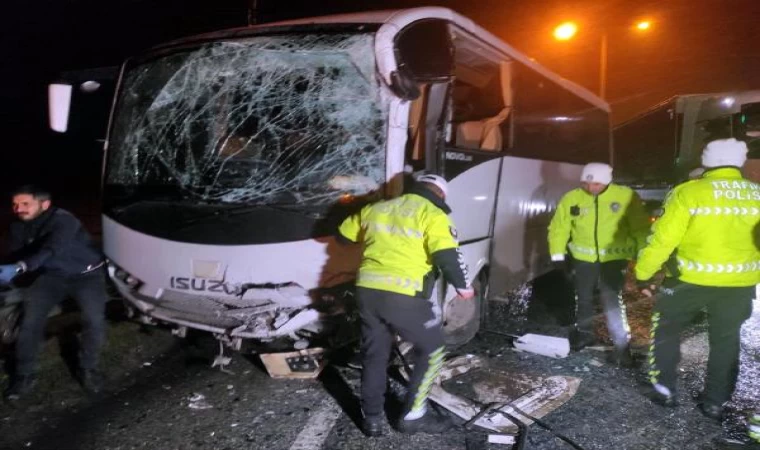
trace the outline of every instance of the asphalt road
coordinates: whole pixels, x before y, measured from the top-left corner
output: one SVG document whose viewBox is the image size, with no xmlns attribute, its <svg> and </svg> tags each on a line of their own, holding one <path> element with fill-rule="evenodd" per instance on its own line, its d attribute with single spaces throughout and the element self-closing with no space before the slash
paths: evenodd
<svg viewBox="0 0 760 450">
<path fill-rule="evenodd" d="M 40 382 L 33 394 L 17 404 L 0 403 L 0 449 L 110 450 L 135 449 L 253 449 L 292 450 L 373 449 L 510 449 L 509 445 L 485 444 L 485 434 L 454 428 L 442 435 L 402 435 L 388 427 L 384 438 L 366 439 L 356 427 L 358 372 L 329 366 L 318 380 L 278 380 L 270 378 L 255 356 L 234 355 L 226 372 L 210 366 L 218 348 L 211 339 L 181 340 L 167 330 L 154 328 L 147 333 L 136 323 L 120 321 L 111 324 L 102 366 L 107 376 L 107 391 L 97 397 L 87 397 L 72 378 L 66 363 L 71 342 L 57 333 L 45 345 L 40 372 Z M 643 369 L 620 369 L 607 364 L 602 353 L 588 349 L 560 360 L 512 351 L 506 337 L 482 334 L 461 351 L 484 356 L 493 372 L 503 371 L 539 376 L 568 375 L 583 379 L 576 396 L 544 419 L 551 427 L 573 439 L 585 449 L 614 450 L 712 449 L 711 439 L 721 433 L 721 427 L 700 415 L 690 394 L 699 390 L 707 353 L 706 333 L 698 326 L 683 342 L 681 406 L 672 410 L 656 406 L 640 395 Z M 739 412 L 760 404 L 760 310 L 745 326 L 742 370 L 733 409 Z M 534 424 L 530 429 L 527 448 L 552 450 L 571 448 Z M 471 384 L 467 375 L 453 385 L 465 394 Z M 403 389 L 396 382 L 389 403 L 391 409 Z"/>
</svg>

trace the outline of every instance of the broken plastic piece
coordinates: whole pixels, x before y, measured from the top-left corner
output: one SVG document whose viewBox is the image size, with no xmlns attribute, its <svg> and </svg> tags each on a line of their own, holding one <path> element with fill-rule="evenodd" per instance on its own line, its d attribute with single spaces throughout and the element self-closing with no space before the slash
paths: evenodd
<svg viewBox="0 0 760 450">
<path fill-rule="evenodd" d="M 231 374 L 235 374 L 226 368 L 232 361 L 231 357 L 224 356 L 224 346 L 222 342 L 219 342 L 219 353 L 214 359 L 211 366 L 212 368 L 219 367 L 220 371 Z"/>
<path fill-rule="evenodd" d="M 511 445 L 515 444 L 515 438 L 513 435 L 493 434 L 489 434 L 488 439 L 488 443 L 502 444 L 506 444 Z"/>
<path fill-rule="evenodd" d="M 440 384 L 440 378 L 431 388 L 429 399 L 466 421 L 472 421 L 474 425 L 487 430 L 505 434 L 519 432 L 518 426 L 503 413 L 510 414 L 526 425 L 533 423 L 532 418 L 541 418 L 557 408 L 574 396 L 580 383 L 580 379 L 571 377 L 555 376 L 546 378 L 537 378 L 529 381 L 523 389 L 523 393 L 516 398 L 506 401 L 499 407 L 483 415 L 483 405 L 466 398 L 449 393 Z M 483 361 L 476 356 L 466 355 L 447 361 L 444 365 L 441 372 L 449 376 L 458 376 L 475 368 L 482 368 Z M 480 397 L 491 398 L 498 398 L 499 390 L 492 387 Z M 533 417 L 526 417 L 514 410 L 513 405 Z M 400 370 L 402 376 L 408 380 L 408 372 L 403 366 Z M 510 376 L 506 372 L 502 376 Z"/>
<path fill-rule="evenodd" d="M 568 338 L 563 338 L 534 334 L 526 334 L 515 340 L 514 345 L 516 350 L 533 353 L 554 358 L 563 358 L 567 357 L 570 351 L 570 346 Z"/>
<path fill-rule="evenodd" d="M 262 354 L 259 355 L 269 374 L 273 378 L 291 378 L 306 379 L 315 378 L 319 375 L 326 364 L 324 357 L 324 349 L 320 348 L 313 348 L 293 352 Z"/>
<path fill-rule="evenodd" d="M 213 406 L 207 402 L 206 402 L 204 394 L 195 393 L 188 398 L 189 401 L 188 406 L 191 409 L 201 410 L 214 408 Z"/>
</svg>

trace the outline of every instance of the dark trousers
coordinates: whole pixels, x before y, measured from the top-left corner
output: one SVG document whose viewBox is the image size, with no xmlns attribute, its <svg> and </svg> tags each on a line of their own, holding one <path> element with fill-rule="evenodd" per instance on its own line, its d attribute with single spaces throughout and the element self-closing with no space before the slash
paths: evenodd
<svg viewBox="0 0 760 450">
<path fill-rule="evenodd" d="M 680 357 L 680 331 L 701 311 L 706 309 L 708 317 L 709 353 L 707 372 L 705 384 L 705 401 L 715 404 L 722 404 L 729 400 L 734 390 L 738 373 L 740 348 L 740 330 L 742 323 L 751 316 L 755 287 L 715 287 L 699 286 L 670 279 L 665 281 L 658 292 L 652 318 L 652 344 L 649 362 L 650 366 L 649 376 L 652 384 L 666 387 L 671 393 L 675 393 L 677 378 L 676 370 Z"/>
<path fill-rule="evenodd" d="M 444 347 L 440 320 L 435 317 L 431 303 L 423 299 L 380 290 L 358 287 L 356 292 L 361 318 L 362 342 L 362 361 L 363 365 L 361 393 L 362 409 L 365 415 L 377 415 L 382 414 L 387 383 L 387 367 L 396 332 L 405 340 L 413 344 L 413 360 L 414 368 L 409 381 L 405 411 L 417 410 L 424 407 L 431 387 L 443 363 Z"/>
<path fill-rule="evenodd" d="M 82 322 L 82 330 L 80 343 L 79 364 L 82 369 L 94 369 L 97 365 L 99 352 L 103 342 L 105 330 L 105 311 L 106 297 L 104 272 L 100 269 L 84 274 L 66 277 L 50 275 L 41 275 L 25 290 L 24 313 L 16 346 L 16 372 L 20 375 L 29 375 L 35 372 L 39 349 L 44 339 L 45 324 L 52 309 L 66 298 L 71 297 L 75 300 L 81 310 Z"/>
<path fill-rule="evenodd" d="M 625 271 L 629 262 L 625 260 L 618 260 L 600 263 L 601 262 L 591 263 L 577 260 L 574 262 L 575 274 L 576 300 L 576 325 L 579 331 L 587 333 L 593 333 L 594 300 L 594 290 L 598 285 L 609 334 L 616 348 L 622 349 L 628 346 L 630 336 L 625 307 L 621 297 L 621 293 L 625 279 Z"/>
</svg>

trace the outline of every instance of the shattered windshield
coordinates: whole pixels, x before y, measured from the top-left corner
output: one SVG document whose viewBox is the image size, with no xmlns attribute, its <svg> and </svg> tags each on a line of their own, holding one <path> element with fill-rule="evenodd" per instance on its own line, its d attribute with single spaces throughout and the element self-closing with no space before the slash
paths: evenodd
<svg viewBox="0 0 760 450">
<path fill-rule="evenodd" d="M 129 68 L 124 77 L 109 147 L 106 184 L 133 187 L 154 187 L 176 189 L 179 194 L 210 203 L 280 204 L 297 203 L 326 204 L 344 194 L 361 195 L 378 188 L 385 177 L 384 153 L 386 130 L 386 109 L 375 73 L 372 34 L 326 33 L 260 36 L 203 44 L 198 47 L 179 51 Z"/>
</svg>

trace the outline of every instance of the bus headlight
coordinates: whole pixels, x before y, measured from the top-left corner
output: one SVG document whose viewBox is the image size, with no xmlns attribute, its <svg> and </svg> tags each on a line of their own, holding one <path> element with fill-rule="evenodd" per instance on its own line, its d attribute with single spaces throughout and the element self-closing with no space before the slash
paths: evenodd
<svg viewBox="0 0 760 450">
<path fill-rule="evenodd" d="M 112 262 L 110 265 L 112 270 L 111 271 L 113 277 L 124 284 L 125 284 L 131 289 L 136 289 L 143 284 L 142 281 L 130 274 L 126 271 L 115 265 Z"/>
</svg>

